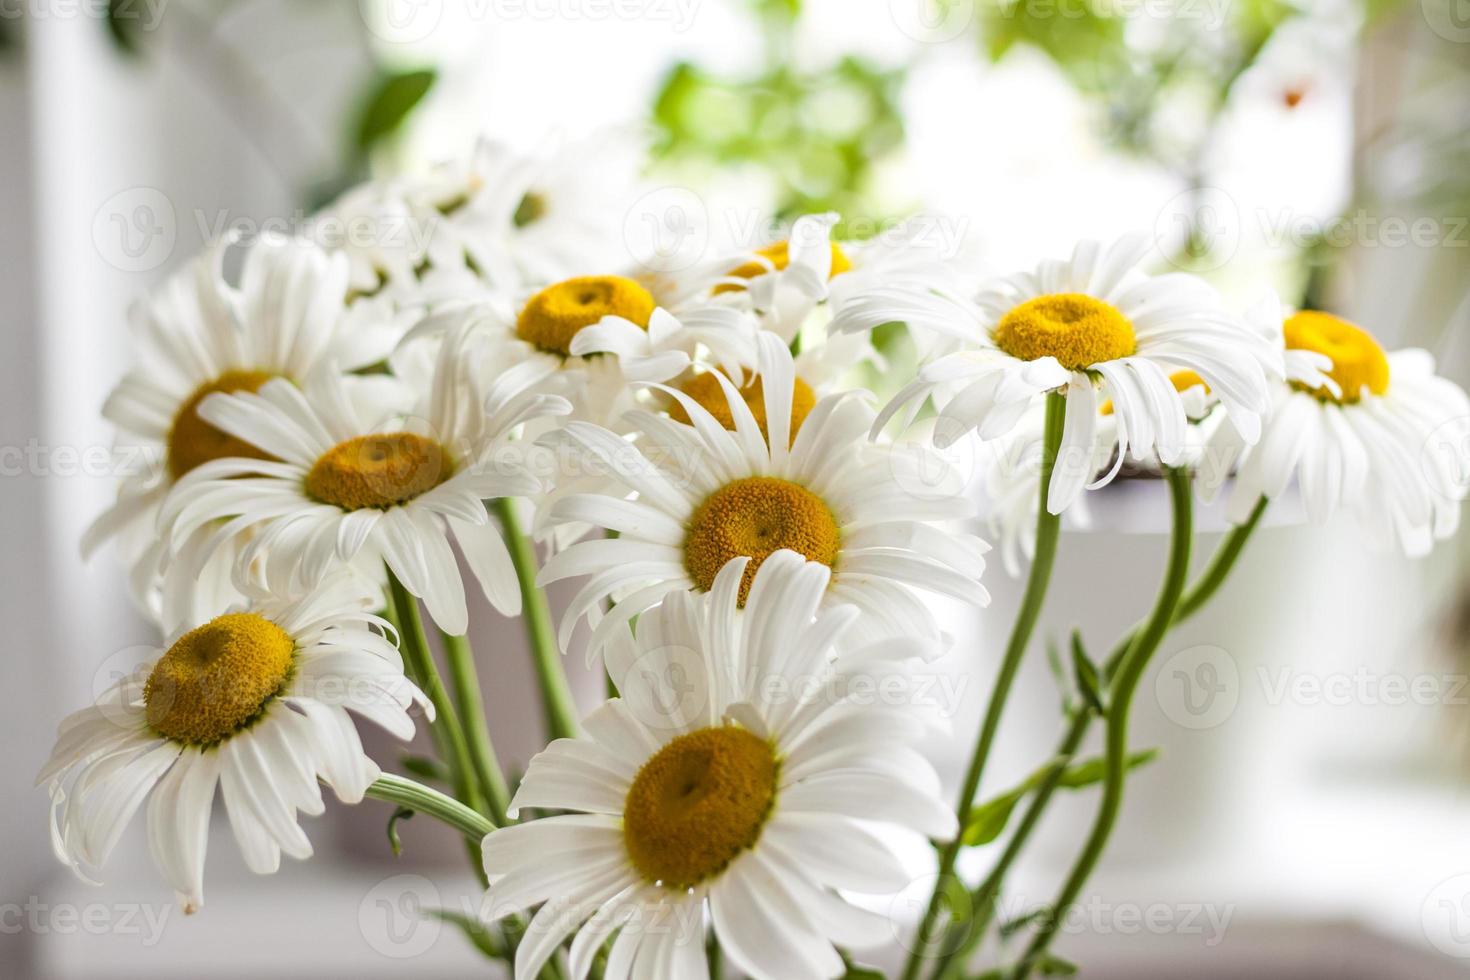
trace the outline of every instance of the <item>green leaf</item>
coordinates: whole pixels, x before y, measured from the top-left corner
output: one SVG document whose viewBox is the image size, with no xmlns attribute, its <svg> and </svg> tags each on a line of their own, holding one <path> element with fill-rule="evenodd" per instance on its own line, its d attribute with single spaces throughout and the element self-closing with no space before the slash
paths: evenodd
<svg viewBox="0 0 1470 980">
<path fill-rule="evenodd" d="M 1065 763 L 1065 758 L 1059 757 L 1030 774 L 1022 783 L 1008 792 L 983 803 L 972 810 L 970 820 L 965 829 L 962 841 L 966 846 L 978 846 L 989 843 L 996 839 L 1004 829 L 1017 803 Z"/>
<path fill-rule="evenodd" d="M 1081 640 L 1080 632 L 1074 630 L 1072 634 L 1071 651 L 1073 673 L 1077 687 L 1083 698 L 1092 709 L 1102 716 L 1106 713 L 1100 689 L 1098 671 L 1086 653 Z"/>
<path fill-rule="evenodd" d="M 847 952 L 840 952 L 845 969 L 842 980 L 885 980 L 885 975 L 880 971 L 868 966 L 856 963 Z"/>
<path fill-rule="evenodd" d="M 403 820 L 411 819 L 416 812 L 408 807 L 399 806 L 389 819 L 386 830 L 391 849 L 395 857 L 401 856 L 401 842 L 398 835 L 398 823 Z"/>
<path fill-rule="evenodd" d="M 1106 775 L 1106 760 L 1102 757 L 1094 757 L 1066 770 L 1058 783 L 1059 787 L 1074 789 L 1081 788 L 1102 782 Z M 1153 748 L 1129 754 L 1125 759 L 1125 770 L 1132 770 L 1147 764 L 1157 758 L 1160 750 Z"/>
<path fill-rule="evenodd" d="M 1020 784 L 1009 791 L 985 802 L 972 810 L 970 818 L 963 832 L 962 841 L 966 846 L 979 846 L 993 842 L 1004 830 L 1017 804 L 1029 793 L 1034 790 L 1066 764 L 1066 757 L 1058 757 L 1034 771 Z M 1057 781 L 1057 788 L 1079 789 L 1101 782 L 1106 776 L 1106 761 L 1101 757 L 1094 757 L 1062 771 Z M 1131 754 L 1125 760 L 1126 769 L 1131 770 L 1147 764 L 1157 757 L 1158 749 L 1149 749 Z"/>
<path fill-rule="evenodd" d="M 1078 967 L 1074 964 L 1047 951 L 1036 964 L 1036 968 L 1042 976 L 1072 976 L 1078 974 Z"/>
<path fill-rule="evenodd" d="M 1049 919 L 1051 912 L 1050 907 L 1042 906 L 1022 916 L 1002 923 L 998 930 L 1001 937 L 1005 938 L 1032 923 Z"/>
<path fill-rule="evenodd" d="M 1065 687 L 1066 673 L 1063 666 L 1060 650 L 1054 638 L 1048 637 L 1045 647 L 1048 667 L 1059 687 Z"/>
<path fill-rule="evenodd" d="M 980 846 L 994 841 L 1004 830 L 1016 805 L 1024 796 L 1029 787 L 1025 785 L 1007 794 L 988 801 L 972 811 L 971 818 L 964 831 L 963 842 L 966 846 Z"/>
<path fill-rule="evenodd" d="M 411 774 L 421 778 L 446 784 L 451 781 L 448 771 L 444 765 L 436 760 L 427 757 L 407 754 L 400 757 L 400 764 Z"/>
<path fill-rule="evenodd" d="M 140 18 L 141 8 L 137 0 L 109 0 L 106 12 L 105 24 L 117 50 L 127 55 L 135 57 L 142 55 L 140 36 L 142 22 Z"/>
<path fill-rule="evenodd" d="M 505 946 L 498 932 L 493 931 L 475 918 L 449 909 L 425 908 L 424 914 L 435 917 L 444 922 L 458 926 L 475 947 L 487 958 L 503 960 L 509 960 L 511 954 Z"/>
<path fill-rule="evenodd" d="M 356 144 L 358 150 L 365 153 L 381 140 L 398 130 L 406 119 L 431 89 L 437 78 L 437 73 L 433 68 L 382 75 L 366 103 L 357 123 Z"/>
</svg>

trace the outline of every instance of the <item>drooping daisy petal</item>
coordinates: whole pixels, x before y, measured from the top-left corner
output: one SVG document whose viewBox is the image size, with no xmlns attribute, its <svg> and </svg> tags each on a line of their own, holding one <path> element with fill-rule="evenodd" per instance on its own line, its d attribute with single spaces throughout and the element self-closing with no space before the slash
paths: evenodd
<svg viewBox="0 0 1470 980">
<path fill-rule="evenodd" d="M 311 846 L 296 818 L 321 813 L 324 806 L 318 781 L 333 787 L 344 802 L 357 802 L 379 770 L 364 754 L 351 720 L 338 702 L 350 691 L 347 709 L 384 720 L 405 737 L 414 733 L 409 708 L 429 709 L 426 698 L 383 656 L 384 637 L 370 629 L 382 622 L 365 610 L 376 599 L 343 572 L 307 598 L 261 597 L 243 611 L 226 613 L 185 632 L 148 664 L 146 684 L 130 676 L 103 694 L 95 705 L 66 719 L 42 776 L 56 805 L 52 835 L 59 857 L 72 868 L 102 865 L 132 815 L 147 801 L 147 840 L 153 860 L 188 912 L 201 907 L 210 814 L 217 785 L 221 790 L 230 823 L 248 867 L 263 874 L 276 870 L 282 852 L 299 859 L 311 855 Z"/>
</svg>

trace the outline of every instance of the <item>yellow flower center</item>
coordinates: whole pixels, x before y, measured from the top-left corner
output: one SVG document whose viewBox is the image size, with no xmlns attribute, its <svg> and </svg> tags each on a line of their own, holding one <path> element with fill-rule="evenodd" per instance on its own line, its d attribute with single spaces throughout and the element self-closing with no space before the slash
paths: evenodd
<svg viewBox="0 0 1470 980">
<path fill-rule="evenodd" d="M 758 249 L 754 252 L 768 261 L 769 265 L 756 260 L 749 261 L 730 271 L 727 275 L 744 279 L 751 279 L 774 270 L 783 270 L 789 266 L 789 241 L 783 240 Z M 852 262 L 836 242 L 830 242 L 831 256 L 829 280 L 852 269 Z M 737 284 L 723 283 L 715 287 L 715 294 L 742 290 L 743 286 Z"/>
<path fill-rule="evenodd" d="M 1191 370 L 1181 370 L 1170 374 L 1169 379 L 1175 390 L 1181 394 L 1193 387 L 1200 386 L 1204 388 L 1207 395 L 1210 390 L 1208 384 L 1195 372 Z M 1113 403 L 1111 399 L 1104 401 L 1098 412 L 1104 416 L 1110 416 L 1115 413 Z"/>
<path fill-rule="evenodd" d="M 606 315 L 622 317 L 646 329 L 656 303 L 651 293 L 635 280 L 617 276 L 592 276 L 569 279 L 544 288 L 527 302 L 516 322 L 516 336 L 545 351 L 569 356 L 572 339 L 582 329 L 598 322 Z"/>
<path fill-rule="evenodd" d="M 1287 349 L 1307 350 L 1324 354 L 1332 359 L 1333 367 L 1327 373 L 1342 388 L 1341 398 L 1336 398 L 1325 386 L 1314 390 L 1294 382 L 1295 387 L 1308 392 L 1320 399 L 1350 404 L 1359 401 L 1364 386 L 1374 395 L 1382 395 L 1387 391 L 1390 379 L 1390 367 L 1384 350 L 1368 332 L 1353 324 L 1327 313 L 1315 311 L 1301 311 L 1288 318 L 1282 326 Z"/>
<path fill-rule="evenodd" d="M 1067 370 L 1082 371 L 1098 362 L 1109 361 L 1132 355 L 1137 348 L 1132 323 L 1109 303 L 1084 294 L 1060 293 L 1037 297 L 1020 304 L 1006 313 L 993 330 L 993 340 L 1002 350 L 1020 359 L 1029 361 L 1052 356 Z"/>
<path fill-rule="evenodd" d="M 712 372 L 706 372 L 695 376 L 680 385 L 680 389 L 708 411 L 727 430 L 735 431 L 734 418 L 722 387 Z M 815 405 L 816 399 L 813 389 L 799 377 L 794 380 L 792 397 L 790 442 L 794 442 L 802 424 Z M 762 378 L 757 377 L 739 391 L 758 424 L 764 437 L 769 441 L 769 435 L 763 393 Z M 691 424 L 691 419 L 681 404 L 674 401 L 669 410 L 671 417 L 682 423 Z"/>
<path fill-rule="evenodd" d="M 704 728 L 675 738 L 641 766 L 627 795 L 624 813 L 624 839 L 633 865 L 647 881 L 682 890 L 690 888 L 721 872 L 734 858 L 757 842 L 775 797 L 778 763 L 770 744 L 744 729 L 729 726 Z"/>
<path fill-rule="evenodd" d="M 453 474 L 453 462 L 448 452 L 437 442 L 412 433 L 400 432 L 360 436 L 338 444 L 318 459 L 306 477 L 305 490 L 314 499 L 349 510 L 372 508 L 382 509 L 401 504 L 438 486 Z"/>
<path fill-rule="evenodd" d="M 769 477 L 748 477 L 729 483 L 710 495 L 696 508 L 688 523 L 685 547 L 685 568 L 701 590 L 709 591 L 718 573 L 730 559 L 742 556 L 750 557 L 741 585 L 738 599 L 743 606 L 757 571 L 766 557 L 781 549 L 791 549 L 808 559 L 833 567 L 839 551 L 840 527 L 830 508 L 819 496 L 793 482 Z"/>
<path fill-rule="evenodd" d="M 175 414 L 167 439 L 167 464 L 171 478 L 177 480 L 198 466 L 216 459 L 239 457 L 262 459 L 274 458 L 251 444 L 219 430 L 199 417 L 196 410 L 201 401 L 211 393 L 255 392 L 275 375 L 262 371 L 248 370 L 229 370 L 214 380 L 202 385 L 192 393 Z"/>
<path fill-rule="evenodd" d="M 179 638 L 155 665 L 145 685 L 144 697 L 147 721 L 152 728 L 165 737 L 188 744 L 213 745 L 252 722 L 284 686 L 292 667 L 294 644 L 289 634 L 277 625 L 254 613 L 229 613 L 198 627 Z"/>
</svg>

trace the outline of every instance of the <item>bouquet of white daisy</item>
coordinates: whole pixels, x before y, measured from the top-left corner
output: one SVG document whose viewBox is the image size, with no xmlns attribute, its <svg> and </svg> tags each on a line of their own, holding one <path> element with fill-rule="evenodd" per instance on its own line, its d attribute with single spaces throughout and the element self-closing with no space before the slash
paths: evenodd
<svg viewBox="0 0 1470 980">
<path fill-rule="evenodd" d="M 399 215 L 433 229 L 432 237 L 327 250 L 304 238 L 221 242 L 135 308 L 140 363 L 109 397 L 103 413 L 160 465 L 130 478 L 87 536 L 86 551 L 111 541 L 164 643 L 140 670 L 64 721 L 45 771 L 56 855 L 80 874 L 102 866 L 144 803 L 150 854 L 188 912 L 202 908 L 209 823 L 217 788 L 247 866 L 263 874 L 312 852 L 297 816 L 324 811 L 323 784 L 349 805 L 371 798 L 441 820 L 463 836 L 483 882 L 482 945 L 523 978 L 706 978 L 730 968 L 759 979 L 873 977 L 869 949 L 901 945 L 903 980 L 971 976 L 1008 874 L 1058 785 L 1101 784 L 1096 819 L 1048 915 L 1031 917 L 1005 977 L 1067 970 L 1050 941 L 1110 841 L 1130 766 L 1128 716 L 1141 676 L 1167 632 L 1213 597 L 1273 500 L 1298 492 L 1314 522 L 1348 511 L 1371 537 L 1418 555 L 1454 532 L 1464 491 L 1467 397 L 1420 350 L 1387 354 L 1367 331 L 1323 311 L 1233 310 L 1198 277 L 1150 273 L 1152 241 L 1130 236 L 975 288 L 913 240 L 837 241 L 835 215 L 803 216 L 783 238 L 668 270 L 619 265 L 620 195 L 575 158 L 538 162 L 483 144 L 465 164 L 352 190 L 332 213 Z M 1086 521 L 1086 497 L 1125 470 L 1164 481 L 1173 509 L 1167 568 L 1152 607 L 1104 659 L 1075 646 L 1059 745 L 1037 747 L 1038 773 L 1007 798 L 1027 809 L 983 882 L 957 875 L 959 854 L 1004 832 L 977 801 L 1010 691 L 1045 600 L 1063 514 Z M 465 637 L 475 593 L 525 624 L 550 742 L 515 785 L 497 761 L 479 691 L 482 668 Z M 899 698 L 871 698 L 872 683 L 903 685 L 941 656 L 996 675 L 978 731 L 950 733 L 973 749 L 953 806 L 919 746 L 936 722 Z M 932 609 L 932 595 L 985 606 L 983 519 L 1027 587 L 1005 650 L 977 655 L 954 646 Z M 358 738 L 363 719 L 404 740 L 429 725 L 441 781 L 382 772 Z M 900 323 L 921 356 L 916 375 L 885 405 L 849 381 L 864 367 L 888 371 L 871 331 Z M 1189 581 L 1193 500 L 1226 489 L 1233 527 L 1199 578 Z M 904 834 L 934 842 L 920 922 L 885 900 L 916 880 L 894 843 Z M 606 673 L 609 697 L 595 707 L 575 703 L 562 664 L 572 650 Z M 941 451 L 966 439 L 982 448 L 980 473 L 952 473 Z M 1085 765 L 1075 757 L 1092 724 L 1105 727 L 1105 754 Z M 543 587 L 569 578 L 581 584 L 555 620 Z M 226 251 L 244 253 L 238 276 L 225 276 Z"/>
</svg>

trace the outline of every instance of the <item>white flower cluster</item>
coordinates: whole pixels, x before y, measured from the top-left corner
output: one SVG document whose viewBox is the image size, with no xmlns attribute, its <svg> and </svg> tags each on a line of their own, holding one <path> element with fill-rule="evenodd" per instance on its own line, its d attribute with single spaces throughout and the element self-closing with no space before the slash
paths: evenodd
<svg viewBox="0 0 1470 980">
<path fill-rule="evenodd" d="M 1127 467 L 1236 473 L 1237 516 L 1296 485 L 1316 520 L 1345 506 L 1416 552 L 1453 531 L 1464 489 L 1466 398 L 1419 351 L 1386 355 L 1363 330 L 1320 312 L 1235 314 L 1198 278 L 1144 273 L 1150 242 L 1130 236 L 963 294 L 955 273 L 905 245 L 838 242 L 835 214 L 800 217 L 783 241 L 757 243 L 676 274 L 627 263 L 619 238 L 632 186 L 586 148 L 546 161 L 483 142 L 463 164 L 353 189 L 328 214 L 420 221 L 429 233 L 329 250 L 305 240 L 265 238 L 246 246 L 238 279 L 226 279 L 223 241 L 134 309 L 139 361 L 104 407 L 124 441 L 148 448 L 160 468 L 129 478 L 84 545 L 116 544 L 136 595 L 167 641 L 138 671 L 66 721 L 46 770 L 57 855 L 74 868 L 101 866 L 145 801 L 151 855 L 188 909 L 201 906 L 208 819 L 217 787 L 249 867 L 264 873 L 311 850 L 296 816 L 322 812 L 321 782 L 349 803 L 388 789 L 358 738 L 354 714 L 407 739 L 418 711 L 443 735 L 448 796 L 424 790 L 417 805 L 497 828 L 484 839 L 485 921 L 509 942 L 517 977 L 536 977 L 548 963 L 573 976 L 706 977 L 706 935 L 753 977 L 842 976 L 846 953 L 891 938 L 891 925 L 847 896 L 897 893 L 909 879 L 890 842 L 894 830 L 946 841 L 958 832 L 931 765 L 914 747 L 931 723 L 911 707 L 855 695 L 875 677 L 902 680 L 949 648 L 929 596 L 983 605 L 986 544 L 962 523 L 987 515 L 1016 565 L 1041 504 L 1060 514 Z M 462 724 L 444 693 L 417 615 L 420 600 L 451 654 L 462 651 L 473 593 L 462 568 L 501 615 L 527 617 L 534 643 L 584 649 L 619 693 L 557 733 L 509 800 L 474 748 L 484 726 Z M 849 383 L 857 366 L 885 368 L 871 330 L 902 322 L 924 361 L 887 407 Z M 990 514 L 940 453 L 974 430 L 985 453 Z M 579 579 L 554 638 L 540 627 L 542 584 Z M 1046 402 L 1065 396 L 1060 433 L 1047 434 Z M 1038 495 L 1039 447 L 1050 444 L 1049 485 Z"/>
</svg>

